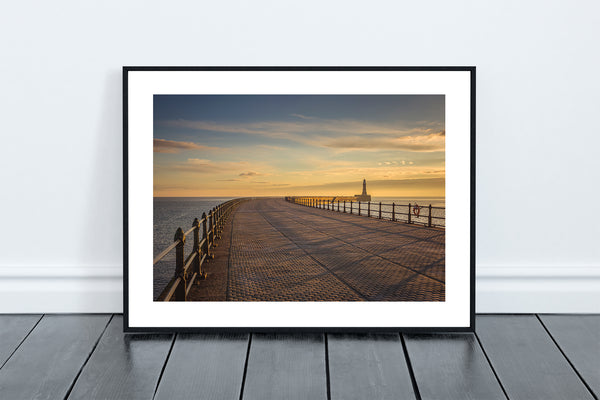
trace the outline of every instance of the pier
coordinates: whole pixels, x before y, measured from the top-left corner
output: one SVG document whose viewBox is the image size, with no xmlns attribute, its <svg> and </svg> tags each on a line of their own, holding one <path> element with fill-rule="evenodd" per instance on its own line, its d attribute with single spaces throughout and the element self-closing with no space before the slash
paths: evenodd
<svg viewBox="0 0 600 400">
<path fill-rule="evenodd" d="M 445 229 L 389 220 L 362 215 L 339 212 L 331 209 L 303 206 L 297 198 L 234 199 L 218 207 L 201 220 L 197 220 L 188 232 L 178 229 L 173 244 L 159 255 L 155 260 L 171 251 L 178 251 L 174 268 L 174 276 L 157 300 L 166 301 L 443 301 L 445 297 Z"/>
</svg>

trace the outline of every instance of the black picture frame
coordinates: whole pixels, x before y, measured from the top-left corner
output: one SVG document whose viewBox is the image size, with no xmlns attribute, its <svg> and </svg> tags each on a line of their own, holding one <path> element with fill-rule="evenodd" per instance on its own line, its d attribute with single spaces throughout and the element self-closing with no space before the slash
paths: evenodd
<svg viewBox="0 0 600 400">
<path fill-rule="evenodd" d="M 476 184 L 476 66 L 361 66 L 343 67 L 303 66 L 295 67 L 253 66 L 249 67 L 237 66 L 210 66 L 202 67 L 180 66 L 124 66 L 122 70 L 123 74 L 123 177 L 123 298 L 124 332 L 132 333 L 136 332 L 143 333 L 199 332 L 204 333 L 229 332 L 235 333 L 260 332 L 317 332 L 321 333 L 350 332 L 399 332 L 414 333 L 437 332 L 472 332 L 475 328 L 475 296 L 476 198 L 475 194 Z M 317 327 L 192 327 L 172 326 L 168 327 L 132 326 L 130 322 L 130 293 L 129 248 L 130 244 L 129 207 L 130 170 L 129 165 L 129 123 L 130 109 L 129 74 L 138 71 L 296 71 L 457 71 L 468 72 L 470 76 L 470 203 L 470 225 L 469 302 L 469 326 L 452 327 Z"/>
</svg>

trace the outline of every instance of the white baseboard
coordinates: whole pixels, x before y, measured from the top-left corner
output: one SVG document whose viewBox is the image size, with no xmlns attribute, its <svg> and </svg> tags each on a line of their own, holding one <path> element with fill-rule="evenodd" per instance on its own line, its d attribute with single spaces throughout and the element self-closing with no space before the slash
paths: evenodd
<svg viewBox="0 0 600 400">
<path fill-rule="evenodd" d="M 476 312 L 481 313 L 600 313 L 600 267 L 478 267 L 476 287 Z M 0 313 L 119 313 L 123 311 L 122 296 L 122 266 L 98 267 L 63 267 L 39 266 L 37 267 L 0 267 Z"/>
<path fill-rule="evenodd" d="M 485 267 L 479 266 L 476 273 L 476 313 L 600 313 L 600 267 L 573 267 L 569 266 L 553 267 L 515 267 L 511 266 L 495 267 Z"/>
<path fill-rule="evenodd" d="M 107 267 L 60 267 L 46 266 L 26 267 L 0 267 L 0 313 L 120 313 L 123 309 L 122 294 L 123 270 L 121 266 Z"/>
</svg>

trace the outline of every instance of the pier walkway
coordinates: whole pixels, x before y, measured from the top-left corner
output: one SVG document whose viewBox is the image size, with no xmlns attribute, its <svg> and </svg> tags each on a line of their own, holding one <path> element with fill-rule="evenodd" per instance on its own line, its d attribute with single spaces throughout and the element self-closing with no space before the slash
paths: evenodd
<svg viewBox="0 0 600 400">
<path fill-rule="evenodd" d="M 283 199 L 266 198 L 247 201 L 237 206 L 225 225 L 213 259 L 203 266 L 208 277 L 192 287 L 187 301 L 443 301 L 445 297 L 445 230 L 352 215 L 307 207 L 287 202 Z"/>
</svg>

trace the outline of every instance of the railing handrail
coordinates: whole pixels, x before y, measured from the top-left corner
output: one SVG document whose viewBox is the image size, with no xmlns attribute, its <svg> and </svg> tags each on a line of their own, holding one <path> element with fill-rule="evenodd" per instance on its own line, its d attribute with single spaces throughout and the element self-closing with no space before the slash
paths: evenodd
<svg viewBox="0 0 600 400">
<path fill-rule="evenodd" d="M 366 217 L 371 217 L 372 213 L 376 214 L 378 219 L 384 219 L 383 216 L 392 221 L 397 222 L 405 222 L 411 224 L 415 224 L 414 218 L 427 227 L 445 228 L 445 223 L 433 223 L 434 220 L 445 220 L 445 207 L 435 206 L 431 204 L 420 206 L 416 213 L 413 211 L 418 203 L 398 204 L 394 202 L 390 203 L 357 200 L 350 198 L 352 196 L 289 196 L 284 199 L 290 202 L 306 206 L 339 212 L 347 213 L 347 206 L 349 204 L 348 213 L 355 214 L 355 208 L 358 216 L 362 216 L 366 210 Z M 433 215 L 432 210 L 444 210 L 444 216 Z M 396 208 L 408 207 L 408 212 L 401 212 Z M 396 216 L 407 216 L 407 222 L 401 219 L 397 219 Z M 384 207 L 392 207 L 392 211 L 381 209 Z M 421 215 L 420 210 L 427 210 L 426 215 Z M 370 207 L 374 204 L 379 207 L 378 209 Z M 424 217 L 428 221 L 425 223 L 421 222 Z M 356 202 L 357 208 L 353 207 Z M 340 200 L 340 198 L 345 198 L 345 200 Z"/>
<path fill-rule="evenodd" d="M 219 239 L 226 221 L 231 214 L 233 207 L 246 200 L 246 198 L 240 198 L 227 201 L 218 205 L 209 211 L 208 216 L 205 211 L 200 219 L 194 219 L 192 228 L 185 232 L 179 227 L 175 234 L 174 241 L 154 258 L 153 265 L 157 264 L 173 250 L 177 250 L 174 275 L 158 297 L 159 301 L 181 300 L 185 301 L 190 290 L 197 279 L 202 279 L 207 276 L 202 270 L 202 266 L 207 258 L 214 258 L 210 253 L 210 249 L 215 246 L 215 240 Z M 194 232 L 193 248 L 190 254 L 184 259 L 184 248 L 187 236 Z M 187 279 L 191 268 L 193 271 L 191 279 Z"/>
</svg>

